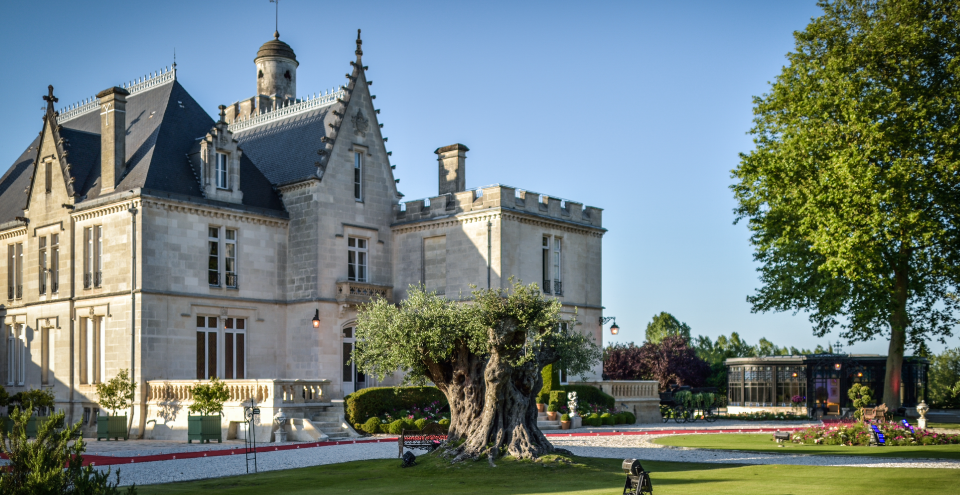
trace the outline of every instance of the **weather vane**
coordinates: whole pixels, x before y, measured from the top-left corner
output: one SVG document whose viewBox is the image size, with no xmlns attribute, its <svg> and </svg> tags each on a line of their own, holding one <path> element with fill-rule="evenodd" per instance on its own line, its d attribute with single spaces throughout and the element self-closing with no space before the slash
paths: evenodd
<svg viewBox="0 0 960 495">
<path fill-rule="evenodd" d="M 279 39 L 278 28 L 278 16 L 279 0 L 270 0 L 271 3 L 275 3 L 276 4 L 275 13 L 275 38 Z"/>
</svg>

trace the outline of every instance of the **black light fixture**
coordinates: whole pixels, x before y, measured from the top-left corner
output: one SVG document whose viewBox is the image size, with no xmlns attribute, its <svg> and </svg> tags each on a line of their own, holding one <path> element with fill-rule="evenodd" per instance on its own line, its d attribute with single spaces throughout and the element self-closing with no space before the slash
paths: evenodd
<svg viewBox="0 0 960 495">
<path fill-rule="evenodd" d="M 401 467 L 405 468 L 410 467 L 417 465 L 416 460 L 415 462 L 416 456 L 410 451 L 408 451 L 403 454 L 402 459 L 402 463 Z"/>
<path fill-rule="evenodd" d="M 610 331 L 612 335 L 618 335 L 620 327 L 616 324 L 615 317 L 606 317 L 600 316 L 599 320 L 601 327 L 612 320 L 614 323 L 610 326 Z"/>
<path fill-rule="evenodd" d="M 312 323 L 314 328 L 319 328 L 321 322 L 319 316 L 319 309 L 316 309 L 315 315 L 312 321 Z"/>
<path fill-rule="evenodd" d="M 626 479 L 623 491 L 624 495 L 631 494 L 629 495 L 651 494 L 653 493 L 651 480 L 648 472 L 645 471 L 639 461 L 635 459 L 625 459 L 622 463 L 622 469 L 626 475 Z"/>
</svg>

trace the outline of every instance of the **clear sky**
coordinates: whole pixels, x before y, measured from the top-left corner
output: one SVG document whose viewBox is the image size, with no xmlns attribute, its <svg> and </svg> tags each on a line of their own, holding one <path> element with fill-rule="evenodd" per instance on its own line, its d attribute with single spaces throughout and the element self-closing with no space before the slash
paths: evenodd
<svg viewBox="0 0 960 495">
<path fill-rule="evenodd" d="M 503 183 L 604 208 L 603 299 L 607 315 L 616 316 L 621 330 L 618 341 L 642 341 L 644 329 L 653 315 L 666 310 L 691 326 L 694 334 L 715 336 L 736 331 L 752 343 L 765 336 L 777 344 L 811 348 L 828 340 L 814 338 L 804 314 L 752 314 L 745 298 L 758 284 L 746 227 L 733 224 L 730 170 L 738 164 L 738 153 L 750 150 L 751 97 L 765 92 L 793 47 L 793 34 L 820 13 L 814 1 L 560 2 L 448 2 L 280 0 L 280 38 L 292 46 L 300 63 L 296 84 L 303 95 L 342 85 L 352 61 L 357 28 L 363 28 L 364 57 L 398 179 L 407 200 L 437 195 L 436 147 L 460 142 L 468 146 L 467 187 Z M 212 116 L 218 106 L 255 95 L 254 57 L 259 46 L 273 37 L 275 5 L 265 0 L 148 1 L 7 1 L 0 4 L 0 38 L 5 54 L 0 86 L 7 109 L 0 123 L 0 167 L 7 169 L 39 132 L 45 87 L 52 83 L 63 106 L 172 63 L 175 48 L 179 81 Z M 847 351 L 886 353 L 885 339 L 846 347 Z"/>
</svg>

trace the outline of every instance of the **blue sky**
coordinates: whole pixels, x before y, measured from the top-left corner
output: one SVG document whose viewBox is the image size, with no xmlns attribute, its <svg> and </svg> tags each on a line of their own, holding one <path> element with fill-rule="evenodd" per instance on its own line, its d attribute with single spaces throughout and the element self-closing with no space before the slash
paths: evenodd
<svg viewBox="0 0 960 495">
<path fill-rule="evenodd" d="M 730 170 L 738 164 L 738 153 L 750 150 L 751 97 L 765 92 L 793 46 L 792 34 L 820 13 L 813 0 L 769 2 L 443 2 L 355 1 L 344 4 L 306 0 L 280 0 L 280 37 L 295 49 L 300 65 L 296 81 L 301 94 L 318 92 L 345 83 L 357 28 L 363 28 L 364 57 L 402 192 L 411 200 L 437 194 L 436 147 L 459 142 L 468 145 L 467 187 L 503 183 L 604 208 L 603 297 L 607 315 L 616 316 L 622 332 L 616 341 L 642 341 L 644 328 L 654 314 L 667 310 L 692 327 L 694 333 L 715 336 L 736 331 L 752 343 L 765 336 L 777 344 L 811 348 L 829 339 L 815 339 L 804 314 L 752 314 L 745 298 L 758 285 L 747 229 L 733 223 Z M 7 111 L 0 123 L 0 168 L 8 168 L 40 130 L 42 97 L 52 83 L 63 106 L 104 89 L 170 65 L 176 48 L 179 81 L 212 116 L 218 104 L 227 104 L 255 94 L 255 52 L 274 31 L 274 5 L 265 0 L 128 2 L 37 0 L 1 3 L 0 33 L 6 64 L 0 84 Z M 886 353 L 885 339 L 846 347 L 848 351 Z"/>
</svg>

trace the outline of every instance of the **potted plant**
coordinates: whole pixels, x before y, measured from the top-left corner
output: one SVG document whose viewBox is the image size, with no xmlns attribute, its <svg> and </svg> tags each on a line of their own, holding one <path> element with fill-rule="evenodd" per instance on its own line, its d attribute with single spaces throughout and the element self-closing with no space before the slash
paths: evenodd
<svg viewBox="0 0 960 495">
<path fill-rule="evenodd" d="M 131 380 L 127 369 L 122 369 L 109 381 L 96 384 L 99 404 L 102 410 L 113 411 L 113 415 L 97 416 L 97 440 L 113 438 L 117 440 L 121 437 L 128 440 L 128 435 L 126 409 L 133 403 L 136 387 L 136 383 Z M 118 411 L 125 411 L 123 416 L 118 415 Z"/>
<path fill-rule="evenodd" d="M 571 427 L 571 420 L 569 414 L 563 414 L 561 417 L 561 429 L 566 430 L 570 429 Z"/>
<path fill-rule="evenodd" d="M 46 416 L 54 405 L 54 397 L 52 392 L 48 389 L 32 389 L 27 391 L 19 392 L 10 397 L 8 401 L 8 409 L 14 407 L 21 410 L 30 410 L 32 413 L 27 422 L 26 429 L 26 433 L 27 437 L 36 437 L 37 433 L 38 419 L 40 415 Z M 11 431 L 12 423 L 12 419 L 8 418 L 4 422 L 5 431 Z"/>
<path fill-rule="evenodd" d="M 557 403 L 552 403 L 547 406 L 547 419 L 550 421 L 557 421 Z"/>
<path fill-rule="evenodd" d="M 224 402 L 230 398 L 224 382 L 215 377 L 207 384 L 199 383 L 192 388 L 193 402 L 188 408 L 190 412 L 199 413 L 198 415 L 188 415 L 188 444 L 194 440 L 198 440 L 202 443 L 216 439 L 218 443 L 222 443 L 221 419 Z"/>
<path fill-rule="evenodd" d="M 544 395 L 538 395 L 537 399 L 537 407 L 538 413 L 542 413 L 545 412 L 546 408 L 546 402 L 545 404 L 546 399 Z"/>
</svg>

